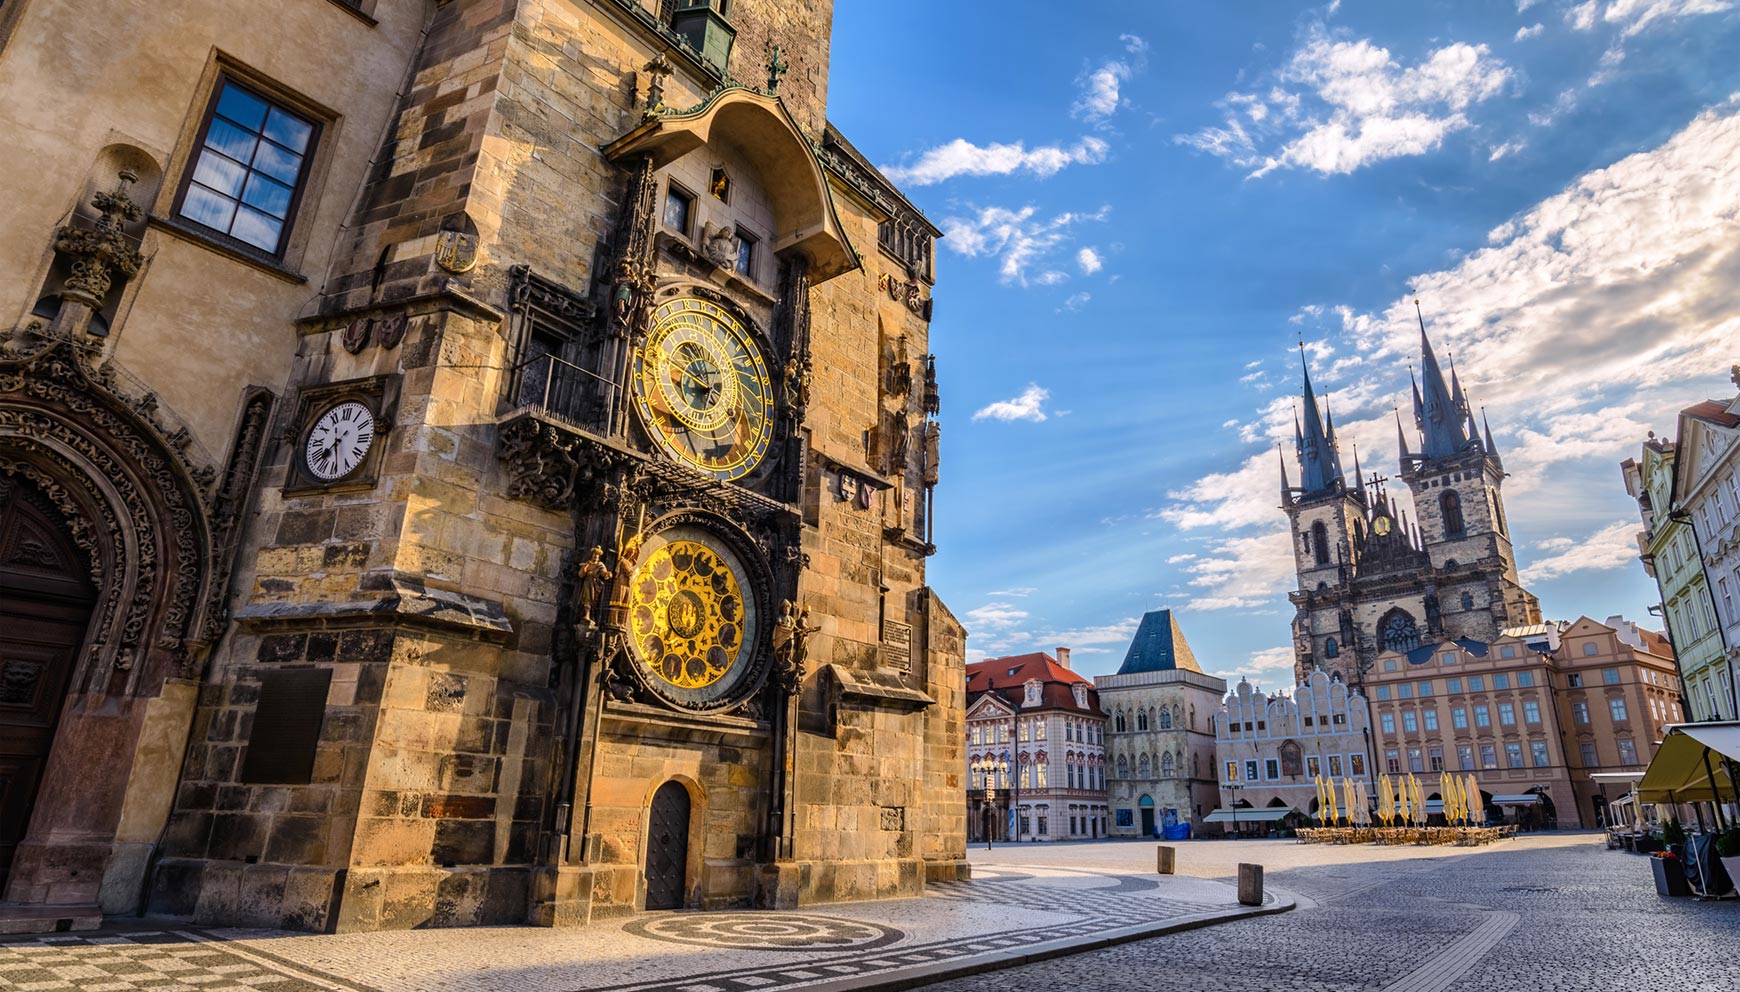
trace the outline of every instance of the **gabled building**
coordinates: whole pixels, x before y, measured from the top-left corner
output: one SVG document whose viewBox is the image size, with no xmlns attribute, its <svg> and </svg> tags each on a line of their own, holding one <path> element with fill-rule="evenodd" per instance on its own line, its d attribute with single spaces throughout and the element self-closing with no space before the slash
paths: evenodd
<svg viewBox="0 0 1740 992">
<path fill-rule="evenodd" d="M 987 659 L 967 666 L 967 827 L 970 840 L 1058 840 L 1098 838 L 1107 835 L 1105 720 L 1093 682 L 1069 669 L 1070 650 L 1059 646 L 1055 656 L 1039 653 Z"/>
<path fill-rule="evenodd" d="M 1117 673 L 1094 678 L 1107 716 L 1109 799 L 1113 815 L 1112 836 L 1153 836 L 1166 825 L 1188 823 L 1195 827 L 1214 803 L 1214 732 L 1210 718 L 1227 686 L 1224 680 L 1204 673 L 1171 610 L 1157 610 L 1145 614 Z"/>
<path fill-rule="evenodd" d="M 1687 713 L 1694 721 L 1727 720 L 1735 718 L 1734 685 L 1721 625 L 1718 619 L 1691 515 L 1677 505 L 1678 449 L 1674 441 L 1656 437 L 1652 431 L 1638 458 L 1621 463 L 1628 493 L 1637 500 L 1643 526 L 1637 537 L 1643 568 L 1657 582 L 1666 630 L 1671 639 L 1684 688 Z M 1682 421 L 1692 411 L 1681 412 Z"/>
<path fill-rule="evenodd" d="M 1540 622 L 1538 600 L 1521 586 L 1502 502 L 1503 465 L 1489 428 L 1475 422 L 1472 405 L 1453 368 L 1446 377 L 1421 323 L 1421 375 L 1412 388 L 1414 443 L 1398 419 L 1399 475 L 1413 497 L 1414 518 L 1391 502 L 1384 477 L 1367 477 L 1355 456 L 1353 478 L 1346 475 L 1331 413 L 1319 399 L 1305 369 L 1302 420 L 1295 428 L 1300 485 L 1289 484 L 1286 459 L 1282 458 L 1282 505 L 1289 518 L 1299 588 L 1289 595 L 1296 608 L 1293 632 L 1297 681 L 1322 668 L 1358 685 L 1383 651 L 1406 651 L 1445 639 L 1472 638 L 1490 642 L 1503 628 Z"/>
<path fill-rule="evenodd" d="M 1740 713 L 1740 619 L 1740 396 L 1727 400 L 1707 400 L 1680 411 L 1673 478 L 1673 514 L 1689 525 L 1693 540 L 1691 549 L 1701 566 L 1718 621 L 1717 635 L 1722 643 L 1722 659 L 1703 666 L 1695 677 L 1687 670 L 1688 693 L 1700 698 L 1700 710 L 1724 713 L 1728 719 Z M 1714 651 L 1711 644 L 1698 653 L 1700 661 Z"/>
<path fill-rule="evenodd" d="M 1348 779 L 1372 785 L 1368 702 L 1336 676 L 1316 670 L 1289 693 L 1267 694 L 1243 678 L 1225 697 L 1211 719 L 1219 781 L 1219 808 L 1204 819 L 1229 835 L 1266 831 L 1285 820 L 1319 816 L 1317 782 L 1319 775 L 1339 785 Z"/>
</svg>

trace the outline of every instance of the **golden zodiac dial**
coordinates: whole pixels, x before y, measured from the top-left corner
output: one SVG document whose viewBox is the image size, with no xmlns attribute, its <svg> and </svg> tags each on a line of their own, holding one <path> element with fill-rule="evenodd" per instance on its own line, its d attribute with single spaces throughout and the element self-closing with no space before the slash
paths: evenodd
<svg viewBox="0 0 1740 992">
<path fill-rule="evenodd" d="M 630 596 L 630 638 L 644 664 L 655 677 L 679 689 L 700 689 L 711 686 L 730 672 L 742 654 L 746 638 L 743 584 L 732 563 L 716 550 L 697 540 L 677 539 L 661 545 L 636 569 Z"/>
<path fill-rule="evenodd" d="M 676 457 L 721 481 L 733 481 L 750 473 L 764 458 L 772 435 L 771 382 L 763 357 L 751 333 L 726 309 L 708 301 L 681 297 L 662 304 L 653 313 L 648 337 L 634 357 L 633 383 L 637 402 L 647 427 L 657 441 Z"/>
</svg>

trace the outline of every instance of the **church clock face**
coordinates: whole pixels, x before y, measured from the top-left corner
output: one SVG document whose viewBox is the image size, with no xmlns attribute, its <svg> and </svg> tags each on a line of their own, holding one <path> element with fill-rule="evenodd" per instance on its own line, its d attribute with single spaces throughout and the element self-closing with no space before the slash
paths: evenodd
<svg viewBox="0 0 1740 992">
<path fill-rule="evenodd" d="M 657 693 L 684 706 L 703 708 L 738 697 L 751 670 L 760 615 L 753 584 L 741 558 L 714 534 L 699 526 L 683 525 L 655 534 L 643 549 L 628 592 L 629 643 L 645 677 Z"/>
<path fill-rule="evenodd" d="M 374 439 L 375 425 L 374 418 L 366 405 L 355 401 L 346 401 L 333 406 L 318 417 L 309 431 L 304 446 L 304 463 L 310 475 L 324 482 L 336 481 L 353 472 L 364 460 Z"/>
<path fill-rule="evenodd" d="M 760 349 L 751 333 L 725 308 L 697 298 L 678 298 L 662 304 L 654 311 L 647 339 L 634 357 L 633 384 L 637 403 L 647 428 L 657 442 L 674 457 L 721 481 L 734 481 L 751 473 L 766 456 L 773 429 L 771 380 Z"/>
</svg>

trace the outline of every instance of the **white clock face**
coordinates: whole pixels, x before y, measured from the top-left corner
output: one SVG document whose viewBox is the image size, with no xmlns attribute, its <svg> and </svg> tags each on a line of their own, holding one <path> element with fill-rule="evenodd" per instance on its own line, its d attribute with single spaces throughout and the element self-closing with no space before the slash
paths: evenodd
<svg viewBox="0 0 1740 992">
<path fill-rule="evenodd" d="M 374 436 L 374 419 L 367 407 L 356 401 L 347 401 L 330 408 L 318 418 L 308 435 L 305 447 L 305 464 L 310 474 L 324 481 L 336 480 L 348 474 L 360 465 L 371 446 Z"/>
</svg>

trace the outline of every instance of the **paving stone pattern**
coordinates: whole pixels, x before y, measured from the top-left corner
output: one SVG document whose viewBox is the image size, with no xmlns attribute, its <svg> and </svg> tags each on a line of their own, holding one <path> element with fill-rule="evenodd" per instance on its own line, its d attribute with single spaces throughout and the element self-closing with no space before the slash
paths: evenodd
<svg viewBox="0 0 1740 992">
<path fill-rule="evenodd" d="M 1254 918 L 929 986 L 935 992 L 985 992 L 1065 986 L 1107 992 L 1189 989 L 1193 992 L 1349 992 L 1398 992 L 1439 988 L 1580 992 L 1620 988 L 1632 992 L 1734 992 L 1740 985 L 1740 901 L 1705 902 L 1657 897 L 1645 858 L 1606 850 L 1595 836 L 1544 835 L 1474 852 L 1373 850 L 1374 862 L 1295 866 L 1267 874 L 1268 885 L 1306 897 L 1293 913 Z M 1312 847 L 1246 845 L 1243 860 L 1275 860 L 1296 865 L 1316 855 Z M 1214 856 L 1231 862 L 1242 842 L 1220 842 Z M 1091 851 L 1055 852 L 1056 859 L 1078 861 L 1100 857 Z M 1336 849 L 1320 855 L 1337 860 L 1359 857 L 1358 850 Z"/>
<path fill-rule="evenodd" d="M 985 866 L 974 881 L 931 884 L 924 898 L 830 905 L 813 912 L 654 913 L 572 929 L 514 927 L 297 935 L 271 931 L 177 929 L 97 936 L 53 935 L 0 943 L 0 989 L 74 989 L 103 992 L 261 989 L 265 992 L 459 992 L 734 992 L 782 989 L 847 980 L 1017 950 L 1052 941 L 1088 938 L 1121 928 L 1244 913 L 1231 886 L 1202 878 L 1129 875 L 1105 869 Z"/>
</svg>

